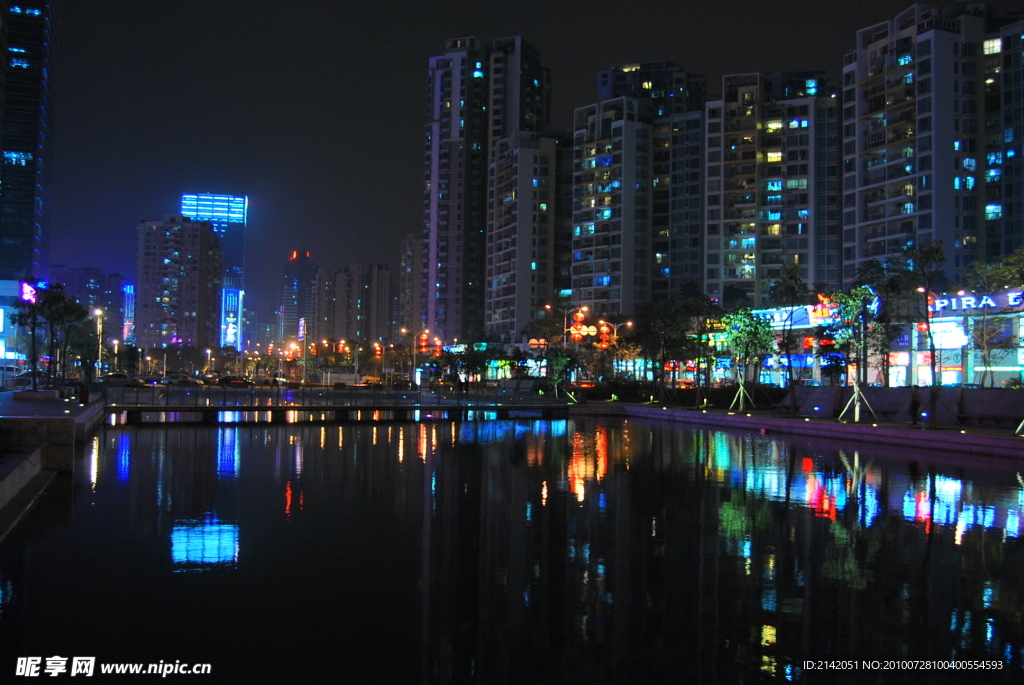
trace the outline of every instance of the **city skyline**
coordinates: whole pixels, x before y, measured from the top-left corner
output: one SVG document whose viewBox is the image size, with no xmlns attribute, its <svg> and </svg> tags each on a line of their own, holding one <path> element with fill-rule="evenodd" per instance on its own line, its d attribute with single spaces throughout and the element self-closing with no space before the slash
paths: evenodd
<svg viewBox="0 0 1024 685">
<path fill-rule="evenodd" d="M 247 255 L 254 273 L 275 274 L 292 250 L 307 246 L 322 265 L 398 259 L 394 245 L 422 228 L 422 162 L 425 64 L 453 36 L 475 35 L 483 41 L 520 34 L 539 49 L 542 62 L 552 69 L 553 125 L 567 129 L 574 109 L 596 101 L 597 73 L 615 64 L 648 60 L 670 60 L 714 83 L 721 74 L 816 67 L 838 77 L 843 53 L 853 47 L 857 29 L 892 17 L 913 3 L 877 0 L 850 7 L 821 8 L 797 1 L 769 8 L 752 7 L 744 15 L 697 7 L 675 23 L 669 4 L 646 6 L 623 18 L 615 5 L 598 3 L 586 18 L 575 17 L 571 7 L 528 2 L 507 9 L 463 3 L 441 17 L 419 9 L 406 10 L 406 21 L 391 23 L 384 7 L 343 10 L 315 3 L 300 15 L 284 7 L 257 2 L 243 17 L 229 9 L 188 2 L 169 8 L 142 8 L 126 3 L 65 7 L 53 197 L 51 261 L 130 272 L 131 256 L 116 249 L 141 221 L 175 213 L 181 194 L 200 187 L 249 195 L 251 236 Z M 253 302 L 263 310 L 273 303 L 272 278 L 253 288 Z M 126 48 L 121 35 L 134 37 Z"/>
</svg>

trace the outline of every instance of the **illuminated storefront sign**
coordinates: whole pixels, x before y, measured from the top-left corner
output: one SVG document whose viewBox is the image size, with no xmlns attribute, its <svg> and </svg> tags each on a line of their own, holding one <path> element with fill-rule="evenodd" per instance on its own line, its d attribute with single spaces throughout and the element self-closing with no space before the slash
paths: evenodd
<svg viewBox="0 0 1024 685">
<path fill-rule="evenodd" d="M 989 309 L 1000 309 L 1006 307 L 1016 307 L 1024 304 L 1024 291 L 1010 291 L 988 295 L 966 294 L 962 296 L 946 297 L 929 297 L 929 312 L 936 313 L 954 311 L 962 311 L 966 313 L 974 310 Z"/>
</svg>

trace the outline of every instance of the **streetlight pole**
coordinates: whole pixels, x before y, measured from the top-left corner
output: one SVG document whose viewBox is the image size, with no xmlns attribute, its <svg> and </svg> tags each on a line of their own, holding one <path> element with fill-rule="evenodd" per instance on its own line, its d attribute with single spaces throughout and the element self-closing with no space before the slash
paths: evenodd
<svg viewBox="0 0 1024 685">
<path fill-rule="evenodd" d="M 425 334 L 429 335 L 429 329 L 425 328 L 418 333 L 412 335 L 410 344 L 412 351 L 412 364 L 409 381 L 414 385 L 418 387 L 419 384 L 415 381 L 417 365 L 416 367 L 417 345 L 420 338 Z M 411 329 L 402 328 L 401 331 L 402 335 L 412 333 Z"/>
<path fill-rule="evenodd" d="M 562 343 L 564 348 L 566 345 L 566 336 L 569 330 L 568 322 L 568 318 L 577 312 L 587 312 L 589 308 L 586 306 L 577 306 L 564 308 L 560 307 L 556 307 L 548 304 L 544 308 L 550 311 L 556 310 L 563 313 L 563 320 Z"/>
<path fill-rule="evenodd" d="M 93 311 L 94 316 L 96 317 L 97 323 L 98 351 L 97 364 L 96 366 L 97 370 L 96 374 L 97 380 L 102 374 L 102 364 L 103 318 L 103 310 L 98 308 Z"/>
<path fill-rule="evenodd" d="M 928 337 L 930 358 L 931 382 L 929 389 L 929 428 L 937 428 L 937 421 L 938 387 L 936 375 L 936 351 L 932 327 L 933 306 L 938 298 L 935 293 L 923 287 L 918 287 L 918 292 L 926 294 L 926 333 Z"/>
</svg>

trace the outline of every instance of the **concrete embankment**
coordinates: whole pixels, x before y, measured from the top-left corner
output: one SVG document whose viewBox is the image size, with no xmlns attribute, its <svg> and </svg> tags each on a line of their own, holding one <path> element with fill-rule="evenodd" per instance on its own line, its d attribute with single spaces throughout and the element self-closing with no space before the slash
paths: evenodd
<svg viewBox="0 0 1024 685">
<path fill-rule="evenodd" d="M 21 401 L 13 392 L 0 392 L 0 541 L 10 531 L 59 472 L 73 472 L 77 445 L 97 428 L 103 417 L 103 403 L 99 400 L 83 406 L 69 400 L 50 397 L 34 397 L 29 401 Z"/>
<path fill-rule="evenodd" d="M 925 451 L 943 452 L 952 455 L 976 455 L 1024 461 L 1024 437 L 1014 435 L 1013 428 L 998 429 L 977 427 L 928 429 L 921 425 L 914 427 L 897 423 L 844 423 L 833 420 L 802 417 L 794 418 L 763 411 L 753 411 L 740 414 L 717 410 L 698 410 L 658 405 L 644 405 L 614 402 L 599 402 L 573 406 L 569 413 L 574 417 L 592 417 L 627 418 L 674 422 L 700 428 L 721 428 L 746 431 L 755 433 L 806 436 L 869 446 L 910 448 L 918 452 Z"/>
</svg>

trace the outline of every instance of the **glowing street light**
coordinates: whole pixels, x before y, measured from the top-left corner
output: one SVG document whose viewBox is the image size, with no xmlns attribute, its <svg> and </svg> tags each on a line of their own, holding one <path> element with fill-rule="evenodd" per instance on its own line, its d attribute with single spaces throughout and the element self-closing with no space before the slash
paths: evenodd
<svg viewBox="0 0 1024 685">
<path fill-rule="evenodd" d="M 103 324 L 103 315 L 104 313 L 102 309 L 97 308 L 93 310 L 93 314 L 96 319 L 97 323 L 98 352 L 97 361 L 97 373 L 96 371 L 97 379 L 102 373 L 102 356 Z"/>
<path fill-rule="evenodd" d="M 563 321 L 562 344 L 566 346 L 566 336 L 570 330 L 568 322 L 570 315 L 580 323 L 585 319 L 586 313 L 590 309 L 586 306 L 580 306 L 564 308 L 560 307 L 555 307 L 547 303 L 544 308 L 550 311 L 556 310 L 563 313 Z"/>
</svg>

